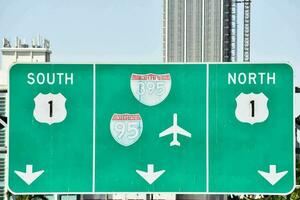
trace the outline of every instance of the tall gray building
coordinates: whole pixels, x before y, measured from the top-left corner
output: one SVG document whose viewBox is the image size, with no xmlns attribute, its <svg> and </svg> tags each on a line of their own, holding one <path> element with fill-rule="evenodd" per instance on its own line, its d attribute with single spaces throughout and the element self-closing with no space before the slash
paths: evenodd
<svg viewBox="0 0 300 200">
<path fill-rule="evenodd" d="M 208 62 L 212 61 L 214 62 L 231 61 L 231 49 L 232 39 L 231 34 L 232 4 L 232 0 L 164 0 L 163 25 L 163 58 L 164 62 Z"/>
</svg>

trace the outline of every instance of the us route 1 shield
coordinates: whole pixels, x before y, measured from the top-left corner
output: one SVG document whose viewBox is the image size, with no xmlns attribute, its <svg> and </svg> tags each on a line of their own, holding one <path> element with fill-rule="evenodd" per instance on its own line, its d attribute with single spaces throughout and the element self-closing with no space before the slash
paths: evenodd
<svg viewBox="0 0 300 200">
<path fill-rule="evenodd" d="M 293 71 L 288 64 L 260 63 L 250 64 L 195 63 L 191 64 L 16 64 L 10 69 L 9 102 L 8 188 L 16 194 L 43 193 L 72 193 L 163 192 L 207 194 L 239 193 L 264 194 L 285 194 L 293 191 L 295 180 L 293 110 Z"/>
</svg>

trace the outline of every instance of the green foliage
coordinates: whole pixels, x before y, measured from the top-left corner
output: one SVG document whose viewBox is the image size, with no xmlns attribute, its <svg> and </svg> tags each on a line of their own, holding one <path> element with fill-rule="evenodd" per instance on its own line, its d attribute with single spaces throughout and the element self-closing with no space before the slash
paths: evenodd
<svg viewBox="0 0 300 200">
<path fill-rule="evenodd" d="M 296 189 L 295 191 L 294 189 L 294 192 L 290 194 L 290 200 L 299 200 L 300 198 L 300 189 Z"/>
<path fill-rule="evenodd" d="M 299 161 L 296 165 L 296 184 L 299 185 L 300 185 L 300 163 Z"/>
</svg>

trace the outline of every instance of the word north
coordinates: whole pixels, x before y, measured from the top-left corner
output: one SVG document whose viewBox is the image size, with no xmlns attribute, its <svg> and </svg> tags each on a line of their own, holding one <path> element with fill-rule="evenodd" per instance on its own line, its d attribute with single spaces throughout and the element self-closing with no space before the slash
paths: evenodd
<svg viewBox="0 0 300 200">
<path fill-rule="evenodd" d="M 238 73 L 234 72 L 234 73 L 229 72 L 228 75 L 228 85 L 234 85 L 238 84 L 242 85 L 246 84 L 253 85 L 259 84 L 260 85 L 265 84 L 270 85 L 268 84 L 274 85 L 276 82 L 276 73 L 262 72 L 249 72 L 245 73 L 245 72 Z"/>
<path fill-rule="evenodd" d="M 61 85 L 73 85 L 73 73 L 58 73 L 60 72 L 52 73 L 34 73 L 32 72 L 27 74 L 27 83 L 30 85 L 36 84 L 43 85 L 45 84 L 52 85 L 56 84 Z"/>
</svg>

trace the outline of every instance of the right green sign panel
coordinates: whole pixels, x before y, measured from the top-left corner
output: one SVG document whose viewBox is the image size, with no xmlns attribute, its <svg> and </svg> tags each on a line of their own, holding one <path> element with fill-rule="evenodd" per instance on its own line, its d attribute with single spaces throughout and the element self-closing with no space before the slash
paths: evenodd
<svg viewBox="0 0 300 200">
<path fill-rule="evenodd" d="M 288 64 L 234 64 L 209 64 L 209 118 L 208 143 L 209 147 L 208 156 L 208 187 L 209 192 L 226 192 L 235 191 L 251 193 L 288 193 L 294 188 L 294 155 L 293 116 L 293 70 Z"/>
</svg>

